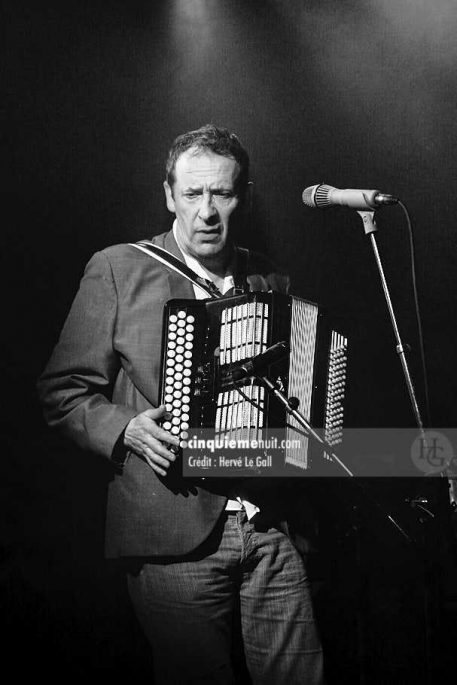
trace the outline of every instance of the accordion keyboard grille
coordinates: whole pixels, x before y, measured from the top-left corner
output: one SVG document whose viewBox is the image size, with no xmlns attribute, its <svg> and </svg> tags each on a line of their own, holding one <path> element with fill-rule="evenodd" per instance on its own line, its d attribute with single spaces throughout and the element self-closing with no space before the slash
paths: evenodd
<svg viewBox="0 0 457 685">
<path fill-rule="evenodd" d="M 310 418 L 312 396 L 313 392 L 313 378 L 317 333 L 317 324 L 318 308 L 314 305 L 299 298 L 292 298 L 291 326 L 290 349 L 291 347 L 289 374 L 288 395 L 299 399 L 300 410 L 306 418 Z M 297 433 L 304 433 L 302 429 L 294 418 L 290 416 L 286 437 L 290 446 L 286 448 L 285 455 L 286 462 L 304 469 L 308 468 L 308 440 L 302 441 L 302 448 L 293 448 L 293 440 L 297 437 Z"/>
<path fill-rule="evenodd" d="M 248 303 L 225 308 L 221 316 L 220 343 L 220 365 L 226 365 L 237 364 L 263 352 L 267 348 L 269 316 L 269 303 L 253 301 Z M 264 420 L 265 398 L 265 389 L 251 382 L 240 390 L 235 389 L 218 393 L 216 415 L 216 434 L 230 439 L 241 440 L 258 440 L 262 438 Z"/>
</svg>

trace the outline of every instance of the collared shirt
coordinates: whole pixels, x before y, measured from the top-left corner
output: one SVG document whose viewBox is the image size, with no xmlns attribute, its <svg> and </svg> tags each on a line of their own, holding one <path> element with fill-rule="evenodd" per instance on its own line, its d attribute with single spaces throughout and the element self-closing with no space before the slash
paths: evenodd
<svg viewBox="0 0 457 685">
<path fill-rule="evenodd" d="M 176 218 L 173 224 L 173 234 L 178 246 L 183 254 L 186 265 L 194 271 L 200 277 L 211 280 L 211 276 L 204 268 L 198 260 L 186 252 L 178 236 L 177 223 Z M 222 288 L 219 289 L 222 295 L 226 294 L 235 284 L 233 274 L 229 267 L 225 276 Z M 208 299 L 208 293 L 197 285 L 193 285 L 194 291 L 196 299 Z"/>
</svg>

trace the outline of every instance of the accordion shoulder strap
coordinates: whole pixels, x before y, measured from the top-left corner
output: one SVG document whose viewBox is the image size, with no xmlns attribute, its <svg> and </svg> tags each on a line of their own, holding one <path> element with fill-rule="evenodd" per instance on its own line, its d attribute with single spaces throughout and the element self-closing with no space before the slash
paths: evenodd
<svg viewBox="0 0 457 685">
<path fill-rule="evenodd" d="M 129 245 L 139 250 L 167 266 L 191 282 L 196 286 L 205 291 L 211 298 L 216 299 L 222 296 L 220 292 L 212 281 L 203 278 L 199 276 L 186 264 L 176 257 L 169 251 L 154 244 L 151 241 L 143 240 L 136 243 L 129 243 Z"/>
<path fill-rule="evenodd" d="M 237 246 L 236 249 L 237 260 L 236 265 L 236 274 L 234 278 L 235 282 L 234 294 L 243 294 L 249 292 L 249 285 L 247 279 L 247 272 L 250 254 L 248 249 Z"/>
</svg>

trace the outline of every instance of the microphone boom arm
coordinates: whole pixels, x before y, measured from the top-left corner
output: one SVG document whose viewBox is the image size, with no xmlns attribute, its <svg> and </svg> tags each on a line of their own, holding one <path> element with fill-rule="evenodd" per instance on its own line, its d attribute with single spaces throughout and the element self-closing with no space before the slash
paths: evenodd
<svg viewBox="0 0 457 685">
<path fill-rule="evenodd" d="M 323 439 L 313 428 L 302 413 L 296 408 L 292 397 L 291 399 L 287 398 L 283 392 L 266 376 L 256 376 L 271 393 L 275 395 L 278 400 L 282 403 L 289 415 L 293 416 L 312 438 L 319 442 L 325 449 L 333 461 L 339 465 L 349 477 L 354 477 L 354 475 L 350 470 L 339 458 L 333 451 L 332 446 Z"/>
</svg>

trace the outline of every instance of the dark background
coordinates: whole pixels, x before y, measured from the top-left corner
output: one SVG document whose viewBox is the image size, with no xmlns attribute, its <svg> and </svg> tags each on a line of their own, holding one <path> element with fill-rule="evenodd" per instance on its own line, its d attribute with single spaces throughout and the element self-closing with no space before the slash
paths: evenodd
<svg viewBox="0 0 457 685">
<path fill-rule="evenodd" d="M 431 417 L 427 418 L 412 293 L 409 246 L 404 216 L 398 206 L 378 212 L 378 242 L 403 339 L 413 347 L 409 360 L 424 419 L 436 427 L 457 426 L 455 331 L 457 320 L 455 277 L 456 235 L 454 213 L 457 90 L 455 84 L 457 10 L 453 0 L 396 0 L 307 0 L 212 0 L 41 2 L 4 0 L 5 37 L 4 158 L 2 276 L 4 409 L 1 495 L 6 507 L 0 523 L 5 611 L 12 649 L 33 641 L 33 662 L 52 673 L 68 667 L 80 674 L 112 669 L 142 675 L 150 660 L 123 597 L 118 569 L 102 562 L 103 511 L 107 466 L 66 448 L 43 427 L 33 388 L 56 340 L 87 260 L 96 249 L 162 232 L 171 226 L 162 191 L 164 157 L 174 136 L 210 121 L 234 129 L 251 153 L 254 194 L 244 244 L 262 249 L 291 274 L 296 294 L 318 302 L 344 321 L 351 335 L 350 420 L 352 426 L 415 426 L 371 249 L 357 212 L 343 208 L 322 211 L 307 209 L 300 200 L 303 188 L 322 181 L 338 187 L 375 188 L 398 195 L 410 210 L 415 235 L 418 287 L 428 371 Z M 400 660 L 399 672 L 422 677 L 429 585 L 423 578 L 424 565 L 408 552 L 405 558 L 390 549 L 390 536 L 373 518 L 371 533 L 389 547 L 384 576 L 391 580 L 402 576 L 392 558 L 402 558 L 406 586 L 412 578 L 412 596 L 388 581 L 375 608 L 391 628 L 396 614 L 411 617 L 397 629 L 399 648 L 389 658 L 370 647 L 381 683 L 393 678 L 385 663 Z M 335 655 L 344 651 L 355 672 L 364 664 L 360 624 L 355 618 L 346 633 L 353 636 L 349 650 L 330 633 Z M 338 567 L 332 587 L 341 588 L 348 572 Z M 387 488 L 395 501 L 405 498 L 402 487 Z M 355 540 L 341 550 L 353 564 Z M 373 596 L 355 583 L 352 596 Z M 380 619 L 370 633 L 372 641 L 383 623 Z M 373 586 L 375 575 L 370 571 L 363 580 Z"/>
</svg>

